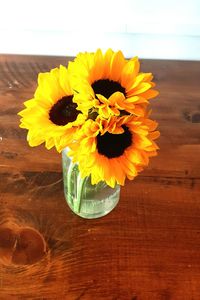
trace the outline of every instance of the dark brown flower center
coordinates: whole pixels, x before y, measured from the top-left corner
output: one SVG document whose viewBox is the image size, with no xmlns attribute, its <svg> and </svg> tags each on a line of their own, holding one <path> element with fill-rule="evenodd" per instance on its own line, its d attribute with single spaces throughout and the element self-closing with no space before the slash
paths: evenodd
<svg viewBox="0 0 200 300">
<path fill-rule="evenodd" d="M 128 128 L 126 126 L 122 126 L 124 130 L 125 131 L 121 134 L 112 134 L 107 132 L 103 135 L 100 135 L 100 133 L 97 137 L 97 148 L 99 153 L 109 158 L 119 157 L 120 156 L 124 153 L 125 149 L 129 147 L 132 143 L 132 135 Z"/>
<path fill-rule="evenodd" d="M 72 100 L 73 96 L 71 94 L 70 96 L 66 96 L 62 98 L 56 103 L 54 105 L 51 109 L 49 113 L 49 118 L 54 124 L 63 126 L 70 122 L 71 122 L 75 121 L 79 113 L 79 111 L 75 108 L 77 108 L 77 104 L 72 102 Z"/>
<path fill-rule="evenodd" d="M 96 94 L 100 94 L 107 98 L 108 98 L 114 93 L 118 91 L 124 94 L 125 96 L 125 88 L 120 85 L 120 83 L 112 80 L 106 79 L 101 79 L 99 80 L 98 80 L 93 83 L 92 82 L 92 87 L 95 93 Z"/>
</svg>

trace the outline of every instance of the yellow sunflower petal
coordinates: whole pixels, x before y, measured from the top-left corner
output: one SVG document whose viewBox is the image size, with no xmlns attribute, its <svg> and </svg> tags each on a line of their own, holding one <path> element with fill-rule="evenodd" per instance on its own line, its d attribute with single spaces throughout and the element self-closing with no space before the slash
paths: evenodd
<svg viewBox="0 0 200 300">
<path fill-rule="evenodd" d="M 120 103 L 118 104 L 122 104 L 125 99 L 125 97 L 123 93 L 119 92 L 116 92 L 114 93 L 110 96 L 108 100 L 109 104 L 109 105 L 114 106 L 114 105 Z"/>
<path fill-rule="evenodd" d="M 112 49 L 108 49 L 105 54 L 104 57 L 104 69 L 103 78 L 109 78 L 110 74 L 111 66 L 112 56 L 113 58 L 114 53 Z"/>
<path fill-rule="evenodd" d="M 152 143 L 147 137 L 143 136 L 135 135 L 134 137 L 134 141 L 137 148 L 138 149 L 145 149 L 147 147 L 152 145 Z"/>
<path fill-rule="evenodd" d="M 143 159 L 140 153 L 137 149 L 127 150 L 125 153 L 125 154 L 128 160 L 134 163 L 135 164 L 143 164 Z"/>
<path fill-rule="evenodd" d="M 122 86 L 126 87 L 127 91 L 133 83 L 138 73 L 139 69 L 139 63 L 137 58 L 134 59 L 129 61 L 128 61 L 124 67 L 122 71 L 121 78 L 121 80 L 120 81 Z"/>
<path fill-rule="evenodd" d="M 89 79 L 91 83 L 92 78 L 94 78 L 101 79 L 103 75 L 103 55 L 101 50 L 99 49 L 98 49 L 95 54 L 94 57 L 94 66 L 96 67 L 93 67 L 89 76 L 90 79 Z"/>
<path fill-rule="evenodd" d="M 59 72 L 59 82 L 61 87 L 66 95 L 70 95 L 71 94 L 72 96 L 73 92 L 72 87 L 71 88 L 70 76 L 68 71 L 67 68 L 62 65 L 60 65 Z"/>
<path fill-rule="evenodd" d="M 151 84 L 149 83 L 143 82 L 139 84 L 136 88 L 130 89 L 127 93 L 128 97 L 130 95 L 139 95 L 145 92 L 151 88 Z"/>
<path fill-rule="evenodd" d="M 146 99 L 150 99 L 154 98 L 159 95 L 159 92 L 156 90 L 148 89 L 150 90 L 148 90 L 141 95 Z"/>
<path fill-rule="evenodd" d="M 118 184 L 123 185 L 124 185 L 125 177 L 125 176 L 124 172 L 119 163 L 118 159 L 113 158 L 112 161 L 112 173 L 114 173 L 115 178 Z"/>
<path fill-rule="evenodd" d="M 122 52 L 120 51 L 119 51 L 115 53 L 114 54 L 112 58 L 110 74 L 110 79 L 118 82 L 120 79 L 122 70 L 125 64 L 125 59 Z"/>
<path fill-rule="evenodd" d="M 153 140 L 158 138 L 160 136 L 160 132 L 159 131 L 156 131 L 149 133 L 149 137 Z"/>
</svg>

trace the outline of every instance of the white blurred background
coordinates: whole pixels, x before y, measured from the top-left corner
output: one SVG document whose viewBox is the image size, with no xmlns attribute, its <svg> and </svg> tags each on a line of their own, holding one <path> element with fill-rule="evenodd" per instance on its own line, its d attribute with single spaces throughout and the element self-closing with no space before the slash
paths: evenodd
<svg viewBox="0 0 200 300">
<path fill-rule="evenodd" d="M 110 47 L 114 50 L 122 50 L 127 57 L 137 55 L 141 58 L 156 58 L 171 59 L 200 60 L 200 0 L 169 0 L 165 1 L 157 0 L 125 0 L 121 1 L 115 0 L 103 0 L 99 1 L 93 0 L 71 0 L 0 0 L 0 53 L 31 54 L 54 55 L 65 55 L 74 56 L 81 51 L 94 51 L 99 47 L 104 50 Z"/>
</svg>

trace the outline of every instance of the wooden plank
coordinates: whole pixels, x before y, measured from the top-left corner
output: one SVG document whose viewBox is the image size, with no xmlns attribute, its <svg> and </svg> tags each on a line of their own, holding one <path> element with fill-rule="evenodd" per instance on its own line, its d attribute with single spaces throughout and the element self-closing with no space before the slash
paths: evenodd
<svg viewBox="0 0 200 300">
<path fill-rule="evenodd" d="M 0 299 L 107 299 L 135 299 L 139 300 L 154 299 L 177 299 L 184 300 L 200 299 L 200 256 L 199 252 L 200 242 L 200 165 L 199 161 L 200 145 L 200 115 L 199 88 L 200 62 L 142 60 L 142 71 L 153 71 L 161 94 L 157 100 L 152 100 L 153 118 L 158 120 L 161 133 L 159 156 L 152 159 L 148 168 L 132 182 L 127 182 L 126 186 L 122 188 L 120 201 L 116 209 L 106 217 L 94 220 L 85 220 L 74 215 L 66 204 L 63 193 L 60 155 L 54 150 L 48 151 L 42 146 L 30 149 L 26 141 L 26 131 L 19 128 L 19 117 L 15 114 L 23 108 L 22 102 L 32 97 L 36 85 L 37 73 L 46 71 L 61 64 L 67 64 L 66 57 L 18 56 L 0 55 L 0 62 L 0 192 Z"/>
</svg>

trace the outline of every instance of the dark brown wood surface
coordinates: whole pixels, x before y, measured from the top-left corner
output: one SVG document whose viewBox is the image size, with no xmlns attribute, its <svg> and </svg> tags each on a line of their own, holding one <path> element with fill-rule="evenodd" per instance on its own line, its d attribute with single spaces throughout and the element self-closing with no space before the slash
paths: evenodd
<svg viewBox="0 0 200 300">
<path fill-rule="evenodd" d="M 159 155 L 151 160 L 149 167 L 134 180 L 121 189 L 120 202 L 113 212 L 103 218 L 92 220 L 81 219 L 70 211 L 64 199 L 60 155 L 53 150 L 49 151 L 42 146 L 34 148 L 29 147 L 26 141 L 26 131 L 19 128 L 19 117 L 15 114 L 23 108 L 23 102 L 32 97 L 36 86 L 37 73 L 67 63 L 67 59 L 60 57 L 16 56 L 0 55 L 0 300 L 19 299 L 46 299 L 93 300 L 97 299 L 114 300 L 170 300 L 200 300 L 200 62 L 142 60 L 142 71 L 154 72 L 160 95 L 157 99 L 151 101 L 153 112 L 152 117 L 158 121 L 161 135 L 158 143 L 160 147 Z"/>
</svg>

